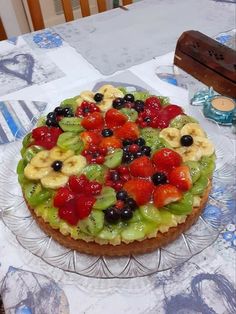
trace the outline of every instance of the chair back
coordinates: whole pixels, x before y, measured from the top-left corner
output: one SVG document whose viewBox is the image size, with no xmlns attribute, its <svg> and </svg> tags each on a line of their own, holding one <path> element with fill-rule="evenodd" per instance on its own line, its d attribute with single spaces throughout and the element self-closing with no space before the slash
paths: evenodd
<svg viewBox="0 0 236 314">
<path fill-rule="evenodd" d="M 38 30 L 45 28 L 45 26 L 42 12 L 40 4 L 40 0 L 27 0 L 29 10 L 32 21 L 33 27 L 35 31 Z M 62 4 L 63 11 L 64 13 L 66 23 L 67 22 L 74 20 L 73 10 L 72 7 L 71 0 L 60 0 Z M 83 17 L 90 16 L 91 14 L 89 0 L 79 0 L 82 16 Z M 97 0 L 98 13 L 103 12 L 107 10 L 106 0 Z M 122 3 L 124 6 L 132 3 L 134 1 L 130 0 L 122 0 Z"/>
</svg>

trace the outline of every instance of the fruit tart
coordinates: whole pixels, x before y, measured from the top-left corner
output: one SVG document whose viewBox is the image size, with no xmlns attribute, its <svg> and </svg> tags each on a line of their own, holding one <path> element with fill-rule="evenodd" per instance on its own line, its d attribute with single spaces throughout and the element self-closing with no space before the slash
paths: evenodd
<svg viewBox="0 0 236 314">
<path fill-rule="evenodd" d="M 104 85 L 96 92 L 84 91 L 78 96 L 65 100 L 44 118 L 40 119 L 37 126 L 23 139 L 22 156 L 17 168 L 18 177 L 26 203 L 32 215 L 42 230 L 64 246 L 88 254 L 97 255 L 118 256 L 150 252 L 173 241 L 191 226 L 198 218 L 207 200 L 211 186 L 211 179 L 215 165 L 214 147 L 203 129 L 195 119 L 185 114 L 180 105 L 170 104 L 168 98 L 152 95 L 147 92 L 129 92 L 122 88 L 116 88 L 111 85 Z"/>
</svg>

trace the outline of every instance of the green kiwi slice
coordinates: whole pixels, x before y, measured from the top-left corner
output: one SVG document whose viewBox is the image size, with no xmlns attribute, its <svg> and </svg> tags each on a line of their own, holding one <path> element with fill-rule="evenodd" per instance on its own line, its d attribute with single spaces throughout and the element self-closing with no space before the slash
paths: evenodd
<svg viewBox="0 0 236 314">
<path fill-rule="evenodd" d="M 102 184 L 105 180 L 105 176 L 107 171 L 107 167 L 103 165 L 94 164 L 90 164 L 85 167 L 82 172 L 85 174 L 88 179 L 92 181 L 95 180 Z"/>
<path fill-rule="evenodd" d="M 200 164 L 201 174 L 208 177 L 209 178 L 211 178 L 215 169 L 215 159 L 216 157 L 214 153 L 213 155 L 209 156 L 203 156 L 200 161 Z"/>
<path fill-rule="evenodd" d="M 132 109 L 127 108 L 123 108 L 119 111 L 121 112 L 127 116 L 129 121 L 135 122 L 137 120 L 138 116 L 138 115 L 137 111 L 131 108 Z"/>
<path fill-rule="evenodd" d="M 186 165 L 189 167 L 190 171 L 191 179 L 192 179 L 192 183 L 194 183 L 199 179 L 201 174 L 201 170 L 200 167 L 199 162 L 195 161 L 186 161 L 185 164 Z"/>
<path fill-rule="evenodd" d="M 28 163 L 29 163 L 34 156 L 40 151 L 44 149 L 40 146 L 33 145 L 27 148 L 23 151 L 21 153 L 24 160 Z"/>
<path fill-rule="evenodd" d="M 84 130 L 84 129 L 81 124 L 82 118 L 76 117 L 65 117 L 59 121 L 59 125 L 63 131 L 76 132 L 76 133 L 81 132 Z"/>
<path fill-rule="evenodd" d="M 179 115 L 177 116 L 171 120 L 169 127 L 177 128 L 178 129 L 182 129 L 183 126 L 188 123 L 200 123 L 197 120 L 190 116 L 184 115 Z"/>
<path fill-rule="evenodd" d="M 153 222 L 157 224 L 160 224 L 161 222 L 161 215 L 159 210 L 152 204 L 148 204 L 141 206 L 139 209 L 141 214 L 143 218 L 151 222 Z"/>
<path fill-rule="evenodd" d="M 108 167 L 109 168 L 113 169 L 119 166 L 122 162 L 123 150 L 121 149 L 116 149 L 110 154 L 108 154 L 105 158 L 105 160 L 104 165 Z"/>
<path fill-rule="evenodd" d="M 208 178 L 202 175 L 195 183 L 191 189 L 190 192 L 191 193 L 194 195 L 202 195 L 205 191 L 208 184 Z"/>
<path fill-rule="evenodd" d="M 63 132 L 59 137 L 57 141 L 57 145 L 63 150 L 73 150 L 76 154 L 80 154 L 83 150 L 84 148 L 84 144 L 79 135 L 80 134 L 76 134 L 73 132 Z"/>
<path fill-rule="evenodd" d="M 26 199 L 30 206 L 34 207 L 42 203 L 48 199 L 52 196 L 52 192 L 49 190 L 43 189 L 41 184 L 38 182 L 30 182 L 24 185 L 24 192 Z"/>
<path fill-rule="evenodd" d="M 104 210 L 109 207 L 115 204 L 116 202 L 116 193 L 114 189 L 110 187 L 104 187 L 101 192 L 101 194 L 97 197 L 96 201 L 93 206 L 93 209 L 100 210 Z"/>
<path fill-rule="evenodd" d="M 82 220 L 80 220 L 78 224 L 78 228 L 83 232 L 90 235 L 96 235 L 103 229 L 104 223 L 104 213 L 101 211 L 96 210 L 92 210 L 92 211 L 88 217 Z"/>
<path fill-rule="evenodd" d="M 178 202 L 174 202 L 166 206 L 167 210 L 174 214 L 179 215 L 183 215 L 191 213 L 193 204 L 193 195 L 189 192 L 188 192 L 184 194 L 183 198 L 179 201 Z"/>
</svg>

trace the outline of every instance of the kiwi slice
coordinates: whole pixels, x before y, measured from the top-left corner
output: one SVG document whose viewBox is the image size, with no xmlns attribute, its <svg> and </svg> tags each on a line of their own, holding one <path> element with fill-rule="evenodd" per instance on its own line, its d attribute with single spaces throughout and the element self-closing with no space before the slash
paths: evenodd
<svg viewBox="0 0 236 314">
<path fill-rule="evenodd" d="M 22 153 L 23 160 L 24 159 L 28 164 L 34 156 L 40 151 L 44 149 L 40 146 L 33 145 L 29 147 L 20 153 Z"/>
<path fill-rule="evenodd" d="M 202 195 L 204 192 L 208 184 L 208 178 L 202 175 L 195 183 L 191 189 L 190 192 L 191 193 L 194 195 Z"/>
<path fill-rule="evenodd" d="M 146 127 L 148 128 L 143 128 L 141 131 L 141 136 L 145 141 L 147 146 L 151 147 L 152 151 L 156 151 L 155 150 L 166 146 L 163 143 L 162 139 L 159 138 L 159 131 L 156 129 L 150 128 L 152 127 Z"/>
<path fill-rule="evenodd" d="M 108 168 L 103 165 L 94 164 L 90 164 L 85 167 L 82 172 L 85 174 L 88 179 L 92 181 L 94 180 L 102 184 L 105 180 L 105 176 Z"/>
<path fill-rule="evenodd" d="M 23 139 L 22 143 L 23 147 L 26 147 L 24 148 L 28 147 L 28 146 L 32 140 L 31 133 L 28 133 Z"/>
<path fill-rule="evenodd" d="M 100 210 L 104 210 L 109 207 L 115 204 L 116 202 L 116 193 L 114 189 L 110 187 L 104 187 L 102 190 L 100 195 L 98 196 L 96 201 L 93 206 L 93 209 Z"/>
<path fill-rule="evenodd" d="M 58 215 L 58 209 L 52 206 L 51 200 L 49 200 L 35 207 L 34 212 L 35 210 L 36 215 L 42 217 L 46 223 L 47 221 L 53 229 L 59 229 L 61 220 L 60 219 Z"/>
<path fill-rule="evenodd" d="M 30 182 L 24 185 L 24 192 L 26 199 L 28 202 L 30 206 L 34 207 L 42 203 L 47 200 L 52 196 L 52 192 L 49 190 L 44 189 L 40 183 L 38 182 Z"/>
<path fill-rule="evenodd" d="M 73 150 L 76 154 L 80 154 L 83 150 L 84 148 L 84 144 L 79 135 L 80 134 L 76 134 L 73 132 L 63 132 L 59 137 L 57 141 L 57 145 L 63 150 Z"/>
<path fill-rule="evenodd" d="M 76 117 L 65 117 L 59 121 L 59 125 L 63 131 L 76 132 L 76 133 L 81 132 L 84 130 L 84 129 L 81 124 L 82 118 Z"/>
<path fill-rule="evenodd" d="M 160 224 L 161 222 L 161 215 L 159 210 L 152 204 L 146 204 L 148 205 L 144 205 L 139 208 L 140 210 L 140 212 L 143 218 L 151 222 L 155 222 L 156 224 Z"/>
<path fill-rule="evenodd" d="M 46 119 L 47 121 L 46 117 L 40 117 L 37 123 L 37 127 L 40 127 L 45 125 L 46 123 Z"/>
<path fill-rule="evenodd" d="M 121 232 L 121 236 L 124 241 L 129 241 L 140 240 L 144 238 L 145 236 L 146 235 L 151 233 L 155 231 L 156 229 L 156 225 L 150 222 L 146 221 L 139 221 L 141 222 L 129 223 L 128 226 Z"/>
<path fill-rule="evenodd" d="M 79 221 L 78 228 L 83 232 L 90 235 L 96 235 L 103 229 L 104 223 L 104 214 L 102 211 L 92 210 L 92 211 L 88 217 L 84 219 Z"/>
<path fill-rule="evenodd" d="M 27 163 L 25 159 L 21 159 L 18 163 L 17 167 L 18 181 L 21 185 L 23 185 L 28 182 L 29 182 L 24 175 L 24 168 L 26 167 Z"/>
<path fill-rule="evenodd" d="M 74 96 L 76 97 L 65 99 L 65 100 L 61 102 L 60 106 L 63 107 L 70 107 L 73 111 L 74 112 L 75 112 L 78 106 L 78 100 L 79 96 Z"/>
<path fill-rule="evenodd" d="M 122 162 L 123 150 L 121 149 L 116 149 L 110 154 L 108 154 L 105 158 L 105 160 L 104 165 L 108 167 L 109 168 L 113 169 L 119 166 Z"/>
<path fill-rule="evenodd" d="M 171 203 L 172 204 L 167 205 L 167 210 L 174 214 L 179 215 L 189 214 L 192 210 L 193 200 L 193 196 L 190 192 L 186 192 L 183 197 L 180 201 Z"/>
<path fill-rule="evenodd" d="M 136 100 L 140 100 L 145 101 L 150 95 L 150 93 L 146 91 L 144 92 L 138 91 L 136 91 L 132 93 L 135 99 Z"/>
<path fill-rule="evenodd" d="M 112 240 L 119 236 L 122 229 L 123 229 L 124 225 L 124 223 L 123 222 L 119 222 L 119 223 L 111 225 L 104 225 L 103 229 L 102 230 L 97 236 L 99 238 L 105 240 Z"/>
<path fill-rule="evenodd" d="M 211 178 L 215 169 L 215 159 L 216 157 L 214 153 L 213 155 L 209 156 L 203 156 L 200 161 L 200 164 L 201 174 L 208 177 L 209 178 Z"/>
<path fill-rule="evenodd" d="M 183 126 L 188 123 L 200 123 L 197 120 L 190 116 L 184 115 L 179 115 L 177 116 L 171 120 L 169 127 L 177 128 L 178 129 L 182 129 Z"/>
<path fill-rule="evenodd" d="M 166 210 L 162 209 L 164 210 L 160 210 L 159 212 L 161 220 L 160 225 L 168 226 L 172 226 L 175 225 L 175 216 Z"/>
<path fill-rule="evenodd" d="M 119 111 L 121 112 L 127 116 L 129 121 L 135 122 L 137 120 L 138 116 L 138 114 L 136 110 L 127 108 L 123 108 Z"/>
<path fill-rule="evenodd" d="M 200 167 L 199 162 L 195 161 L 189 161 L 185 162 L 185 166 L 186 164 L 189 168 L 190 170 L 191 180 L 192 178 L 192 183 L 195 183 L 199 178 L 201 174 L 201 170 Z"/>
<path fill-rule="evenodd" d="M 140 214 L 140 209 L 136 209 L 133 213 L 133 217 L 129 220 L 129 223 L 133 223 L 143 221 L 143 217 L 141 213 Z"/>
</svg>

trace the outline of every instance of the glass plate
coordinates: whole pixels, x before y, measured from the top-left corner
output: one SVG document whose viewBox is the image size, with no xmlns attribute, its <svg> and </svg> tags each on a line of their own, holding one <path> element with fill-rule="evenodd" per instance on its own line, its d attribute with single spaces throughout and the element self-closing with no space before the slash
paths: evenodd
<svg viewBox="0 0 236 314">
<path fill-rule="evenodd" d="M 63 270 L 89 277 L 98 278 L 130 278 L 148 275 L 159 272 L 178 266 L 209 246 L 215 241 L 230 215 L 230 200 L 232 199 L 234 164 L 233 159 L 234 154 L 232 141 L 223 134 L 220 128 L 217 124 L 202 118 L 200 110 L 197 117 L 200 121 L 204 119 L 204 127 L 210 139 L 212 139 L 216 147 L 217 163 L 213 181 L 213 188 L 206 207 L 196 224 L 180 236 L 176 241 L 165 247 L 157 250 L 152 253 L 127 257 L 111 258 L 100 256 L 97 257 L 84 254 L 63 247 L 42 231 L 31 216 L 23 198 L 20 186 L 17 180 L 16 167 L 20 157 L 21 141 L 17 141 L 7 146 L 4 152 L 4 157 L 1 164 L 0 175 L 0 183 L 1 187 L 0 196 L 0 216 L 5 224 L 14 234 L 20 245 L 49 264 Z"/>
</svg>

